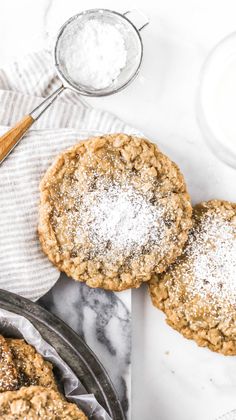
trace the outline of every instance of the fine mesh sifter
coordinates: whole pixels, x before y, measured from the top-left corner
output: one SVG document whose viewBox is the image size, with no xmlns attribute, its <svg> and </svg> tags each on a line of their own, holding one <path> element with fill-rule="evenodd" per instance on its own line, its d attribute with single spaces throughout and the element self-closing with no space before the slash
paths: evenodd
<svg viewBox="0 0 236 420">
<path fill-rule="evenodd" d="M 11 129 L 0 137 L 0 165 L 21 139 L 31 126 L 56 99 L 64 90 L 68 88 L 82 95 L 95 97 L 106 96 L 116 93 L 130 84 L 138 74 L 142 62 L 143 52 L 143 46 L 140 32 L 149 22 L 146 17 L 137 11 L 129 11 L 123 14 L 113 11 L 105 9 L 91 9 L 78 14 L 70 18 L 61 28 L 57 37 L 54 49 L 54 62 L 56 71 L 62 83 L 60 87 L 48 97 L 28 115 L 26 116 Z M 77 33 L 75 29 L 84 25 L 91 20 L 96 20 L 116 27 L 122 35 L 127 53 L 125 66 L 121 70 L 117 78 L 108 86 L 104 88 L 96 89 L 91 86 L 84 84 L 78 84 L 69 73 L 65 60 L 65 46 L 68 45 L 67 38 L 69 38 L 72 43 Z M 131 22 L 139 20 L 138 28 Z"/>
</svg>

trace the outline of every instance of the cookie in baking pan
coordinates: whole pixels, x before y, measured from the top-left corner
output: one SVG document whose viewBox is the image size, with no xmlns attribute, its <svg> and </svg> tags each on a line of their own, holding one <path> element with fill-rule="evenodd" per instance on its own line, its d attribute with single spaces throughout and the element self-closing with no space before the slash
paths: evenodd
<svg viewBox="0 0 236 420">
<path fill-rule="evenodd" d="M 211 350 L 228 355 L 236 355 L 236 204 L 224 201 L 215 200 L 207 202 L 203 202 L 194 207 L 193 214 L 193 226 L 182 255 L 163 274 L 155 276 L 150 283 L 150 293 L 154 305 L 165 312 L 168 324 L 188 338 L 195 340 L 199 346 L 208 346 Z"/>
<path fill-rule="evenodd" d="M 86 420 L 87 418 L 83 412 L 78 408 L 76 404 L 67 402 L 62 395 L 52 389 L 46 388 L 39 386 L 31 386 L 27 387 L 23 387 L 16 391 L 10 391 L 0 394 L 0 418 L 3 420 L 23 420 L 30 419 L 34 420 L 39 419 L 46 420 L 44 419 L 57 420 Z"/>
<path fill-rule="evenodd" d="M 28 344 L 22 339 L 18 339 L 6 338 L 6 341 L 11 352 L 14 365 L 15 365 L 17 372 L 19 387 L 24 386 L 36 385 L 53 388 L 57 390 L 57 386 L 54 378 L 52 364 L 44 359 L 39 353 L 37 353 L 34 347 Z"/>
<path fill-rule="evenodd" d="M 15 365 L 13 360 L 13 356 L 11 351 L 4 337 L 0 335 L 0 392 L 8 391 L 18 389 L 19 385 L 18 377 L 18 373 Z"/>
<path fill-rule="evenodd" d="M 53 372 L 53 368 L 50 362 L 46 361 L 39 353 L 37 353 L 34 347 L 26 343 L 23 339 L 7 338 L 0 335 L 0 392 L 11 390 L 16 390 L 23 386 L 38 385 L 53 388 L 57 391 L 57 387 Z"/>
<path fill-rule="evenodd" d="M 191 222 L 191 206 L 184 179 L 178 167 L 153 144 L 146 139 L 123 134 L 113 134 L 88 139 L 79 143 L 59 156 L 45 174 L 40 185 L 39 236 L 45 254 L 59 269 L 76 280 L 86 282 L 88 286 L 120 291 L 132 287 L 139 287 L 142 282 L 149 281 L 154 272 L 161 273 L 179 256 L 186 241 Z"/>
</svg>

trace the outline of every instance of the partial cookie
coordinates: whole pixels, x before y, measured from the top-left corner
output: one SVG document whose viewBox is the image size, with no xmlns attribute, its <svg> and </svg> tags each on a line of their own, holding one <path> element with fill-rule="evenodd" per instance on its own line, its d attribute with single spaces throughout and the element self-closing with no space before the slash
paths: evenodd
<svg viewBox="0 0 236 420">
<path fill-rule="evenodd" d="M 11 351 L 4 337 L 0 335 L 0 392 L 8 391 L 18 389 L 19 384 L 18 381 L 18 377 L 17 370 L 14 363 Z"/>
<path fill-rule="evenodd" d="M 78 408 L 76 404 L 67 402 L 60 394 L 52 389 L 36 386 L 31 386 L 29 387 L 23 387 L 17 391 L 11 391 L 0 394 L 0 416 L 1 420 L 36 420 L 40 419 L 45 420 L 86 420 L 87 418 L 83 412 Z"/>
<path fill-rule="evenodd" d="M 166 272 L 152 280 L 150 284 L 150 292 L 153 304 L 165 312 L 168 324 L 180 332 L 186 337 L 193 339 L 201 346 L 208 346 L 211 350 L 228 355 L 236 355 L 236 204 L 223 201 L 215 200 L 201 203 L 194 208 L 193 217 L 194 223 L 182 255 L 169 268 Z"/>
<path fill-rule="evenodd" d="M 44 360 L 42 356 L 36 352 L 35 348 L 28 344 L 22 339 L 13 339 L 7 338 L 6 341 L 11 351 L 13 359 L 14 364 L 16 368 L 18 377 L 19 387 L 24 386 L 36 385 L 53 388 L 57 390 L 57 386 L 54 378 L 52 365 L 48 361 Z"/>
<path fill-rule="evenodd" d="M 100 287 L 117 291 L 133 287 L 139 287 L 142 282 L 149 281 L 154 272 L 161 273 L 180 255 L 191 225 L 191 206 L 184 179 L 178 168 L 169 158 L 162 154 L 156 146 L 145 139 L 123 134 L 114 134 L 89 139 L 78 144 L 60 155 L 46 173 L 40 185 L 41 199 L 40 207 L 39 236 L 44 251 L 52 262 L 61 270 L 76 280 L 85 282 L 92 287 Z"/>
</svg>

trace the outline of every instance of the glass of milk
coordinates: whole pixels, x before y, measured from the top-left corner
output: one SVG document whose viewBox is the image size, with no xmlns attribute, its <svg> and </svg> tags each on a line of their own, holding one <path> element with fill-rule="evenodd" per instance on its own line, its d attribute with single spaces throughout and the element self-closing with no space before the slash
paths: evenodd
<svg viewBox="0 0 236 420">
<path fill-rule="evenodd" d="M 203 67 L 201 74 L 197 105 L 197 111 L 199 123 L 206 139 L 213 152 L 223 161 L 227 164 L 236 169 L 236 33 L 233 33 L 221 41 L 213 50 L 208 57 Z"/>
</svg>

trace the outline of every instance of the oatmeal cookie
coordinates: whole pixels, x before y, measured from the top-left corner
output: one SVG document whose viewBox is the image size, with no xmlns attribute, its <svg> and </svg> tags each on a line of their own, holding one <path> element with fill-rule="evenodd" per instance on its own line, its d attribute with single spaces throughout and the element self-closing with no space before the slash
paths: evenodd
<svg viewBox="0 0 236 420">
<path fill-rule="evenodd" d="M 10 349 L 4 337 L 0 335 L 0 392 L 9 391 L 13 390 L 18 389 L 19 385 L 18 380 L 18 375 L 17 370 L 14 363 L 12 354 Z"/>
<path fill-rule="evenodd" d="M 45 419 L 52 420 L 86 420 L 87 418 L 83 412 L 78 408 L 76 404 L 67 402 L 59 393 L 52 389 L 36 386 L 31 386 L 29 387 L 23 387 L 17 391 L 10 391 L 0 394 L 0 418 L 3 420 L 36 420 L 40 419 L 45 420 Z"/>
<path fill-rule="evenodd" d="M 51 363 L 43 359 L 41 355 L 36 352 L 35 348 L 28 344 L 22 339 L 16 339 L 6 338 L 6 341 L 11 352 L 13 361 L 17 371 L 18 383 L 18 388 L 22 386 L 38 385 L 40 386 L 53 388 L 57 390 L 56 383 L 54 377 Z"/>
<path fill-rule="evenodd" d="M 169 158 L 162 154 L 156 146 L 145 139 L 123 134 L 112 134 L 88 139 L 79 143 L 59 156 L 43 177 L 40 187 L 41 198 L 39 212 L 39 237 L 44 251 L 50 260 L 62 271 L 76 280 L 85 282 L 90 286 L 120 291 L 131 287 L 139 287 L 142 282 L 149 281 L 154 272 L 161 273 L 180 255 L 191 225 L 191 206 L 184 179 L 177 166 Z"/>
<path fill-rule="evenodd" d="M 194 339 L 198 345 L 208 347 L 212 350 L 227 355 L 236 355 L 236 204 L 224 201 L 214 200 L 198 204 L 193 210 L 193 226 L 182 255 L 170 266 L 166 272 L 152 279 L 150 283 L 150 293 L 154 305 L 164 311 L 166 315 L 167 323 L 180 332 L 187 338 Z"/>
</svg>

